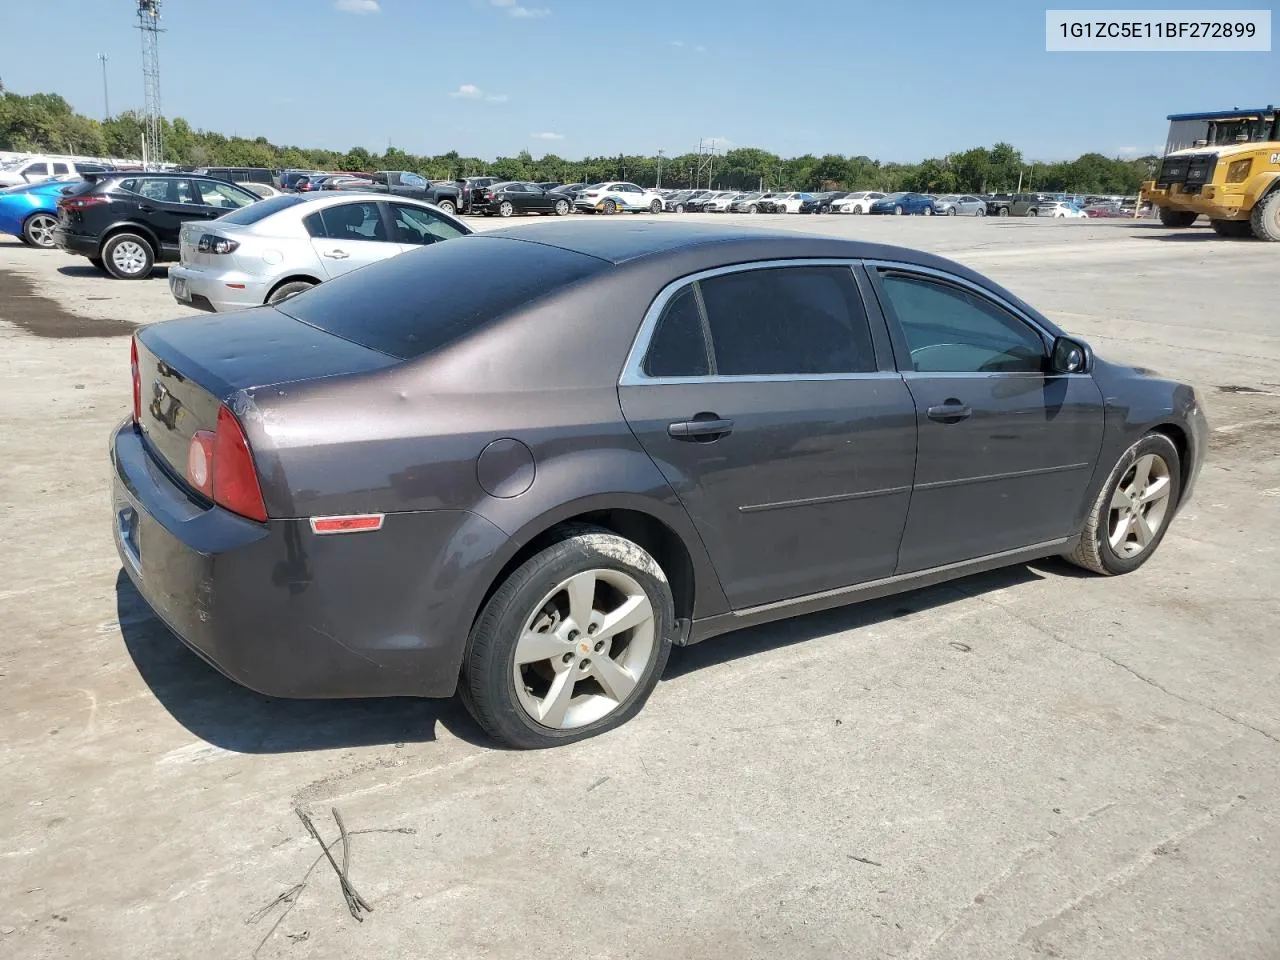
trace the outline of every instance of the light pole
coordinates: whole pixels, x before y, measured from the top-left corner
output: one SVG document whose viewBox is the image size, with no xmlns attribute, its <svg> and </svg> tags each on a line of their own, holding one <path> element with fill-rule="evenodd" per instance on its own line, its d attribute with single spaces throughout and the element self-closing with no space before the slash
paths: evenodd
<svg viewBox="0 0 1280 960">
<path fill-rule="evenodd" d="M 663 152 L 660 148 L 657 153 L 657 173 L 655 189 L 661 189 L 661 178 L 662 168 Z"/>
<path fill-rule="evenodd" d="M 110 118 L 108 87 L 107 64 L 110 57 L 104 53 L 99 53 L 97 57 L 101 63 L 102 67 L 103 90 L 104 96 L 104 121 Z"/>
</svg>

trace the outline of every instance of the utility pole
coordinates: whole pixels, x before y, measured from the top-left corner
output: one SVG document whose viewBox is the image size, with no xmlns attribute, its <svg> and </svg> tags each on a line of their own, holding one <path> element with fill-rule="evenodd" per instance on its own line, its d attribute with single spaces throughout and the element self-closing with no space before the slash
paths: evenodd
<svg viewBox="0 0 1280 960">
<path fill-rule="evenodd" d="M 661 189 L 662 159 L 663 161 L 663 152 L 660 148 L 657 153 L 657 173 L 655 189 Z"/>
<path fill-rule="evenodd" d="M 104 121 L 108 120 L 111 116 L 109 106 L 108 80 L 107 67 L 109 56 L 104 53 L 99 53 L 97 57 L 101 64 L 102 68 L 102 74 L 104 101 Z"/>
</svg>

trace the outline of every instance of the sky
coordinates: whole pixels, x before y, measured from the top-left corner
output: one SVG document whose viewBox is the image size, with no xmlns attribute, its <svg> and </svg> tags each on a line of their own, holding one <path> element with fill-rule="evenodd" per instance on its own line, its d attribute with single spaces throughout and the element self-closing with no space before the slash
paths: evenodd
<svg viewBox="0 0 1280 960">
<path fill-rule="evenodd" d="M 523 149 L 573 159 L 593 155 L 695 152 L 701 139 L 717 138 L 724 146 L 756 146 L 780 155 L 863 154 L 886 161 L 912 161 L 999 141 L 1011 142 L 1029 160 L 1069 159 L 1089 150 L 1122 157 L 1162 151 L 1169 113 L 1280 104 L 1280 52 L 1234 53 L 1049 53 L 1045 51 L 1045 6 L 1022 0 L 899 0 L 895 4 L 826 0 L 421 0 L 163 0 L 161 63 L 164 112 L 196 127 L 288 144 L 345 150 L 358 145 L 380 153 L 390 143 L 411 153 L 511 156 Z M 101 53 L 107 54 L 111 111 L 142 107 L 143 95 L 135 0 L 0 0 L 0 81 L 17 93 L 57 92 L 87 115 L 103 115 Z M 1266 7 L 1269 1 L 1178 3 L 1166 0 L 1158 8 Z"/>
</svg>

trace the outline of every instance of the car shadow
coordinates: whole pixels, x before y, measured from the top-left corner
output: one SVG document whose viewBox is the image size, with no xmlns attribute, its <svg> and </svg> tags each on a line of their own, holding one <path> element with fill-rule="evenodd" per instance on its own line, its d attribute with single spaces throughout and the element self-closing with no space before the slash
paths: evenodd
<svg viewBox="0 0 1280 960">
<path fill-rule="evenodd" d="M 1182 231 L 1151 234 L 1152 233 L 1136 234 L 1137 238 L 1179 243 L 1196 242 L 1232 242 L 1251 243 L 1256 242 L 1256 238 L 1251 235 L 1247 236 L 1229 237 L 1221 236 L 1211 229 L 1188 232 L 1196 228 L 1186 228 Z"/>
<path fill-rule="evenodd" d="M 61 275 L 74 278 L 89 277 L 111 279 L 109 274 L 87 263 L 82 264 L 71 264 L 58 267 L 57 270 Z M 168 279 L 168 267 L 163 265 L 156 265 L 153 269 L 148 279 Z"/>
<path fill-rule="evenodd" d="M 497 747 L 470 717 L 457 699 L 443 700 L 412 698 L 390 698 L 343 700 L 290 700 L 267 697 L 233 683 L 193 653 L 157 618 L 122 568 L 116 580 L 117 618 L 128 651 L 145 683 L 173 718 L 194 735 L 224 750 L 252 754 L 286 753 L 385 744 L 435 741 L 437 724 L 466 742 L 491 748 Z"/>
<path fill-rule="evenodd" d="M 1055 563 L 1037 561 L 1035 567 L 1027 564 L 1008 567 L 880 599 L 862 602 L 733 632 L 691 646 L 674 648 L 662 679 L 669 680 L 712 666 L 839 632 L 867 627 L 898 617 L 921 612 L 955 602 L 963 596 L 973 596 L 1047 578 L 1038 568 L 1055 575 L 1062 572 Z"/>
</svg>

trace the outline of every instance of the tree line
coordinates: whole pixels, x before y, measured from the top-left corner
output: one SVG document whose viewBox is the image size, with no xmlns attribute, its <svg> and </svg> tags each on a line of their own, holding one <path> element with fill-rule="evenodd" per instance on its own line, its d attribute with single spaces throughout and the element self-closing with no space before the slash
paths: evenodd
<svg viewBox="0 0 1280 960">
<path fill-rule="evenodd" d="M 536 159 L 527 151 L 491 160 L 450 152 L 432 156 L 410 154 L 392 146 L 380 154 L 356 146 L 346 152 L 273 144 L 264 137 L 250 139 L 195 129 L 183 118 L 164 119 L 165 162 L 198 166 L 230 166 L 365 171 L 380 169 L 411 170 L 431 179 L 456 179 L 467 176 L 491 175 L 510 180 L 586 182 L 621 179 L 647 186 L 785 190 L 870 189 L 886 191 L 911 190 L 929 193 L 987 193 L 1019 189 L 1088 194 L 1135 194 L 1157 160 L 1152 156 L 1130 159 L 1112 158 L 1089 152 L 1074 160 L 1045 163 L 1029 162 L 1009 143 L 978 147 L 915 163 L 882 162 L 863 155 L 809 155 L 787 158 L 754 147 L 737 147 L 713 156 L 692 152 L 671 157 L 626 155 L 566 159 L 550 153 Z M 6 91 L 0 82 L 0 151 L 61 153 L 102 157 L 138 157 L 144 128 L 142 116 L 129 110 L 102 121 L 77 114 L 61 96 L 44 92 L 25 96 Z"/>
</svg>

